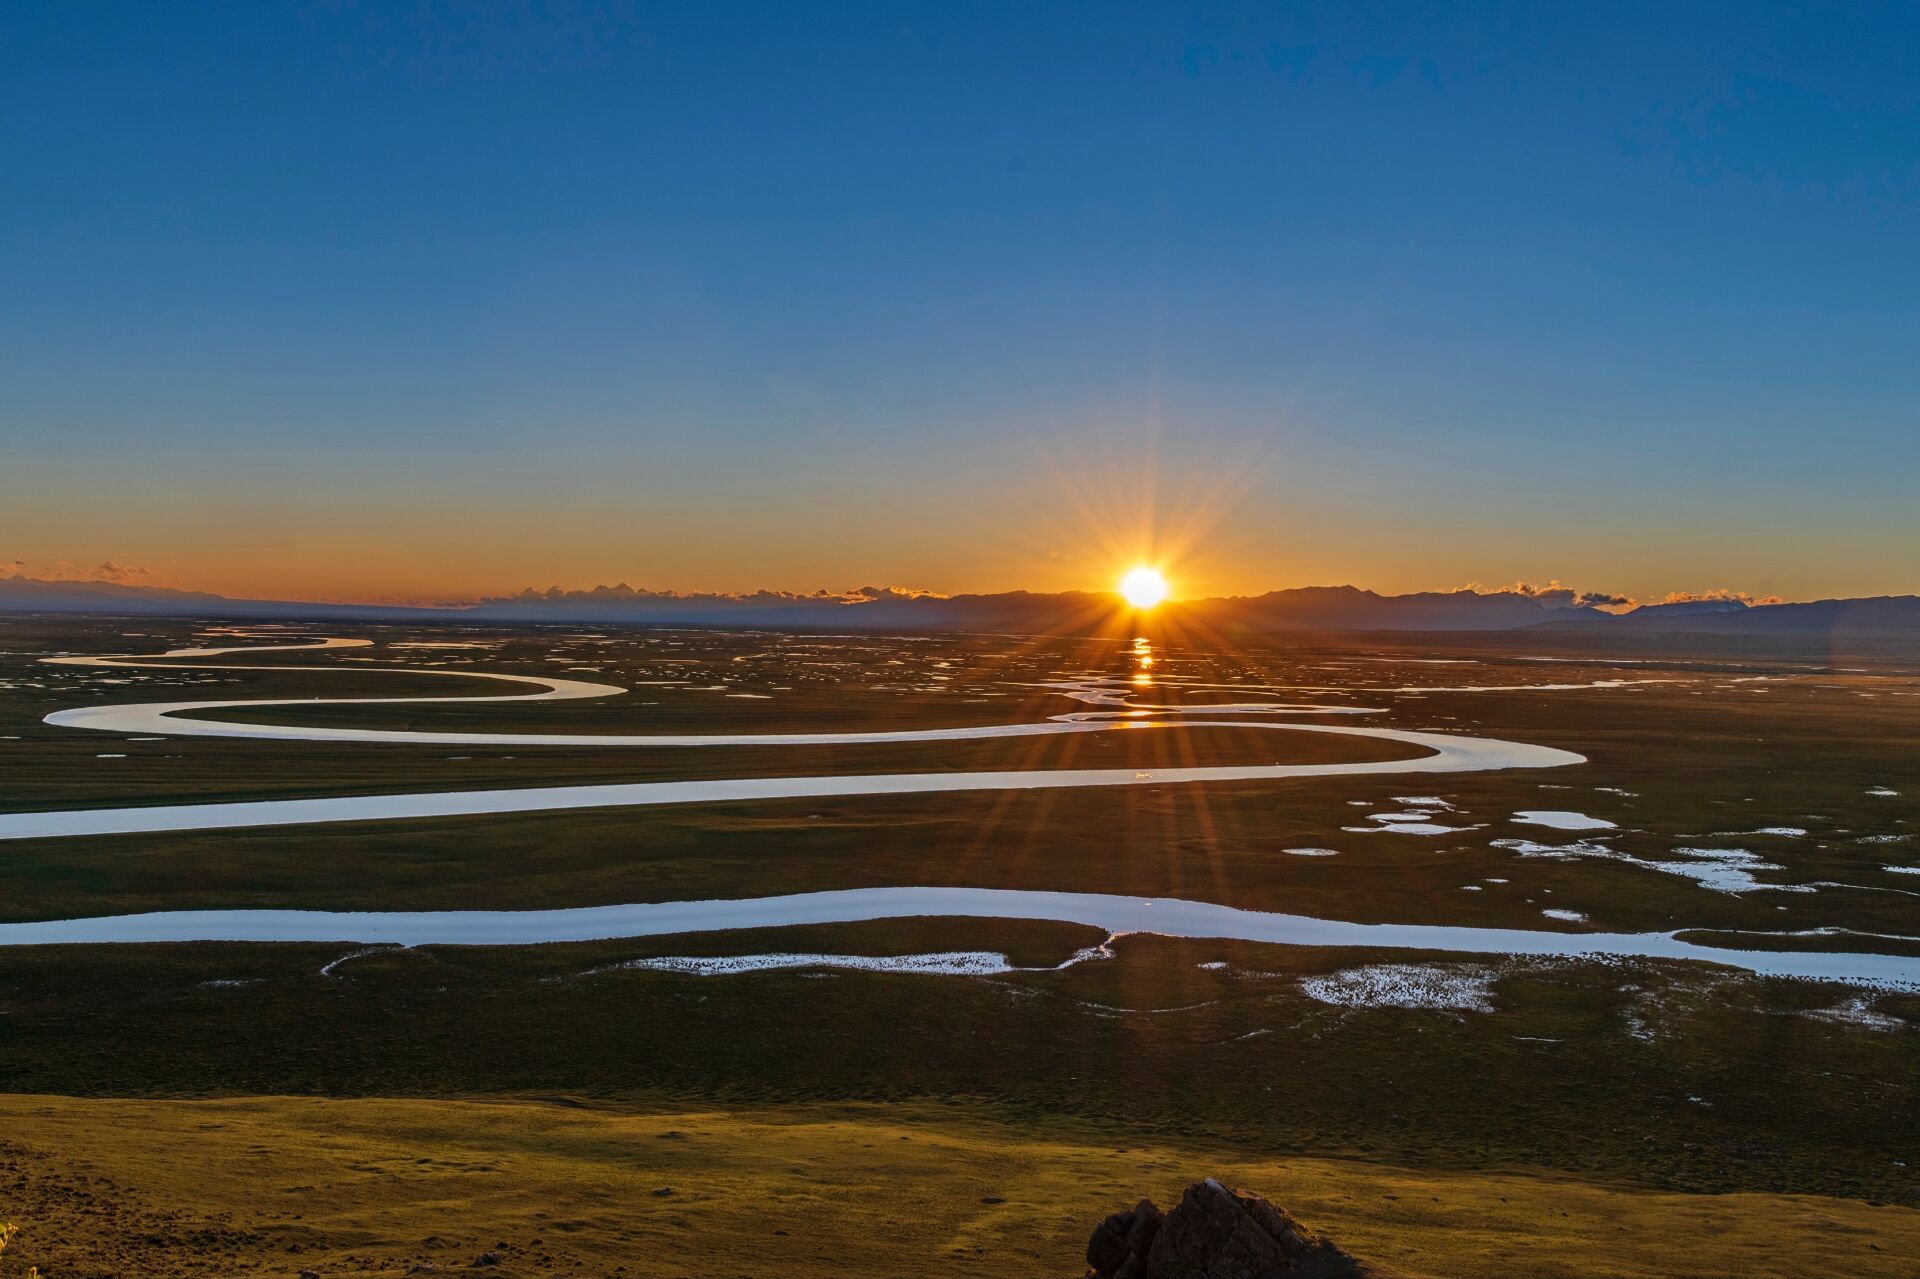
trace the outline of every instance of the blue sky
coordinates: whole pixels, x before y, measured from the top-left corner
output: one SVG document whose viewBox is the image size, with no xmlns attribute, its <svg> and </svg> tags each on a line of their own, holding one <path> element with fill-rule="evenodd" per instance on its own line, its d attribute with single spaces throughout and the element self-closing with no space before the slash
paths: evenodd
<svg viewBox="0 0 1920 1279">
<path fill-rule="evenodd" d="M 665 6 L 11 5 L 0 18 L 0 504 L 0 561 L 137 564 L 178 585 L 343 595 L 459 595 L 545 584 L 808 588 L 885 581 L 951 590 L 1104 585 L 1131 538 L 1179 561 L 1188 589 L 1241 590 L 1340 580 L 1397 589 L 1551 577 L 1634 594 L 1724 586 L 1797 595 L 1920 590 L 1920 11 L 1910 6 L 1570 6 L 714 5 Z"/>
</svg>

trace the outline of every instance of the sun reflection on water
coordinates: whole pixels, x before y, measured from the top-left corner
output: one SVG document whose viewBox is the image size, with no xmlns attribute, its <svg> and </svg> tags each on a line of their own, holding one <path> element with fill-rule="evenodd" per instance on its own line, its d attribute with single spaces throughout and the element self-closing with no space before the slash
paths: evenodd
<svg viewBox="0 0 1920 1279">
<path fill-rule="evenodd" d="M 1133 641 L 1131 654 L 1136 668 L 1130 680 L 1135 687 L 1150 687 L 1153 683 L 1152 668 L 1155 661 L 1150 641 L 1144 637 L 1136 637 Z"/>
</svg>

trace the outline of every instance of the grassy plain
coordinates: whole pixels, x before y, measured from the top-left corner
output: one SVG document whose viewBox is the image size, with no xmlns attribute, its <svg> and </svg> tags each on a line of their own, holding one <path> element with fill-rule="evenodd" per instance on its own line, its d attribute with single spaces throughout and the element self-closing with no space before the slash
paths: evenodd
<svg viewBox="0 0 1920 1279">
<path fill-rule="evenodd" d="M 1205 1172 L 1234 1172 L 1369 1257 L 1431 1274 L 1864 1274 L 1913 1249 L 1920 1125 L 1920 999 L 1679 964 L 1560 963 L 1124 937 L 1113 961 L 982 979 L 793 971 L 711 979 L 616 967 L 652 955 L 997 949 L 1030 966 L 1056 963 L 1098 935 L 1048 923 L 914 920 L 579 945 L 381 952 L 320 972 L 354 945 L 0 948 L 0 1087 L 14 1190 L 0 1176 L 0 1216 L 29 1219 L 5 1266 L 33 1260 L 57 1222 L 66 1274 L 86 1248 L 161 1249 L 182 1274 L 248 1273 L 312 1256 L 327 1274 L 423 1256 L 462 1266 L 498 1219 L 522 1273 L 913 1273 L 938 1256 L 980 1274 L 1067 1274 L 1096 1215 Z M 1920 862 L 1920 666 L 1910 652 L 1726 643 L 1585 650 L 1540 637 L 1259 641 L 1201 656 L 1161 647 L 1142 701 L 1293 700 L 1384 708 L 1352 722 L 1486 734 L 1576 750 L 1589 764 L 1544 772 L 720 805 L 0 844 L 0 921 L 193 908 L 437 909 L 562 907 L 896 884 L 1031 888 L 1174 896 L 1341 919 L 1604 931 L 1741 930 L 1743 945 L 1914 951 L 1920 878 L 1886 869 Z M 49 651 L 142 652 L 204 640 L 186 623 L 0 621 L 0 810 L 709 776 L 1383 758 L 1377 743 L 1247 729 L 1202 729 L 926 747 L 595 751 L 125 738 L 46 727 L 46 712 L 91 701 L 498 692 L 494 684 L 371 673 L 358 660 L 554 674 L 633 687 L 626 698 L 524 705 L 276 708 L 257 718 L 424 728 L 599 732 L 905 727 L 1026 721 L 1081 708 L 1032 685 L 1089 668 L 1131 680 L 1144 672 L 1125 645 L 672 633 L 364 631 L 380 648 L 242 659 L 338 666 L 339 674 L 87 670 L 37 664 Z M 1495 841 L 1580 842 L 1518 818 L 1531 809 L 1575 810 L 1614 821 L 1606 847 L 1652 862 L 1687 848 L 1748 848 L 1769 860 L 1759 879 L 1799 890 L 1728 893 L 1620 860 L 1528 856 Z M 1493 970 L 1495 1012 L 1335 1007 L 1308 996 L 1300 979 L 1386 961 Z M 1448 835 L 1386 835 L 1371 818 L 1439 798 Z M 161 1162 L 191 1132 L 211 1151 L 204 1187 Z M 743 1241 L 705 1272 L 688 1250 L 732 1231 Z M 759 1226 L 828 1207 L 830 1219 L 760 1241 Z M 934 1208 L 902 1211 L 896 1198 L 909 1171 Z M 940 1134 L 919 1164 L 873 1155 Z M 650 1134 L 654 1124 L 707 1135 L 686 1147 Z M 420 641 L 486 643 L 480 650 L 393 648 Z"/>
<path fill-rule="evenodd" d="M 1402 1274 L 1489 1279 L 1798 1279 L 1815 1274 L 1905 1279 L 1920 1248 L 1920 1210 L 1817 1197 L 1749 1193 L 1707 1196 L 1625 1189 L 1571 1176 L 1424 1171 L 1359 1159 L 1280 1156 L 1061 1120 L 1012 1123 L 969 1104 L 698 1106 L 530 1098 L 427 1101 L 252 1097 L 176 1102 L 0 1096 L 0 1173 L 12 1174 L 14 1200 L 32 1223 L 11 1266 L 19 1274 L 30 1258 L 72 1279 L 130 1275 L 401 1275 L 415 1266 L 462 1272 L 484 1251 L 504 1257 L 496 1276 L 748 1276 L 771 1279 L 939 1273 L 1000 1279 L 1075 1275 L 1091 1223 L 1147 1193 L 1168 1204 L 1191 1177 L 1207 1171 L 1274 1198 L 1359 1253 Z"/>
<path fill-rule="evenodd" d="M 967 1097 L 1015 1116 L 1071 1116 L 1273 1151 L 1352 1154 L 1449 1169 L 1540 1167 L 1576 1171 L 1647 1187 L 1847 1194 L 1914 1203 L 1914 1031 L 1859 1025 L 1836 1013 L 1851 992 L 1805 982 L 1760 982 L 1693 964 L 1498 963 L 1494 1013 L 1330 1006 L 1306 995 L 1299 979 L 1380 961 L 1462 963 L 1459 957 L 1127 936 L 1112 961 L 980 979 L 804 970 L 709 978 L 617 967 L 646 956 L 783 952 L 898 954 L 978 948 L 1003 950 L 1020 964 L 1053 964 L 1099 937 L 1089 929 L 1014 921 L 912 920 L 568 945 L 494 948 L 433 947 L 368 954 L 322 972 L 357 946 L 202 945 L 20 948 L 0 953 L 0 1090 L 184 1097 L 268 1092 L 403 1096 L 560 1092 L 798 1102 Z M 1882 995 L 1877 1016 L 1920 1020 L 1920 1000 Z"/>
</svg>

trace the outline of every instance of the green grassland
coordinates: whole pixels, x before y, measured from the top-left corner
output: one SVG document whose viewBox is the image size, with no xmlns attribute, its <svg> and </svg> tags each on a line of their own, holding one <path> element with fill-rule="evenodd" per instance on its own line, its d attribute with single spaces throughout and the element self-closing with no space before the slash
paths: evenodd
<svg viewBox="0 0 1920 1279">
<path fill-rule="evenodd" d="M 1331 1007 L 1302 993 L 1298 978 L 1380 960 L 1382 953 L 1127 936 L 1113 959 L 1058 971 L 966 978 L 803 970 L 707 978 L 617 967 L 641 956 L 781 951 L 884 954 L 998 948 L 1023 963 L 1054 964 L 1099 935 L 1081 928 L 1008 921 L 917 920 L 569 945 L 383 951 L 320 971 L 356 946 L 201 945 L 25 948 L 0 954 L 0 1090 L 108 1095 L 213 1095 L 281 1092 L 405 1096 L 545 1092 L 813 1102 L 969 1097 L 1012 1114 L 1090 1117 L 1141 1130 L 1295 1153 L 1355 1153 L 1453 1169 L 1551 1167 L 1646 1187 L 1849 1194 L 1914 1203 L 1914 1034 L 1829 1019 L 1848 991 L 1805 982 L 1762 982 L 1693 964 L 1499 963 L 1495 1013 Z M 1883 995 L 1875 1008 L 1887 1018 L 1920 1018 L 1920 1000 Z M 1394 962 L 1462 960 L 1395 951 Z"/>
</svg>

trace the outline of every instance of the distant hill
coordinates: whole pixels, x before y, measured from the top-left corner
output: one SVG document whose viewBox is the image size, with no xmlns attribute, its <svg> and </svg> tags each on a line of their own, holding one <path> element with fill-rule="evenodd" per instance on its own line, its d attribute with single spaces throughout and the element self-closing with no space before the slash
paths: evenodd
<svg viewBox="0 0 1920 1279">
<path fill-rule="evenodd" d="M 1669 619 L 1744 612 L 1751 607 L 1746 601 L 1735 598 L 1707 598 L 1641 606 L 1622 616 L 1632 616 L 1644 622 L 1657 618 Z"/>
<path fill-rule="evenodd" d="M 0 578 L 0 612 L 70 613 L 177 616 L 215 615 L 225 617 L 366 619 L 410 615 L 437 616 L 438 610 L 229 598 L 217 594 L 95 581 L 48 580 L 13 577 Z"/>
<path fill-rule="evenodd" d="M 1125 614 L 1113 595 L 1091 592 L 1016 592 L 945 596 L 870 587 L 844 593 L 757 592 L 740 594 L 654 592 L 620 585 L 581 591 L 528 591 L 463 607 L 433 608 L 227 598 L 207 593 L 100 582 L 52 581 L 0 577 L 0 612 L 101 613 L 249 618 L 495 622 L 567 622 L 1080 634 L 1100 631 Z M 1619 635 L 1670 633 L 1813 636 L 1836 632 L 1920 635 L 1920 597 L 1906 596 L 1764 605 L 1726 599 L 1680 601 L 1610 615 L 1562 591 L 1543 596 L 1513 591 L 1454 591 L 1386 595 L 1346 585 L 1287 589 L 1254 596 L 1169 602 L 1154 615 L 1163 625 L 1203 634 L 1333 631 L 1352 632 L 1486 632 L 1538 628 L 1556 632 Z"/>
<path fill-rule="evenodd" d="M 795 595 L 765 592 L 742 596 L 681 595 L 602 587 L 589 591 L 531 593 L 481 602 L 469 614 L 490 619 L 644 621 L 677 624 L 712 622 L 770 625 L 824 625 L 857 629 L 896 628 L 908 629 L 1074 633 L 1099 629 L 1120 607 L 1112 595 L 1092 592 L 1033 593 L 1022 591 L 945 597 L 870 588 L 844 595 Z M 1157 615 L 1167 623 L 1223 632 L 1400 630 L 1407 631 L 1505 630 L 1553 619 L 1598 616 L 1590 607 L 1558 604 L 1515 592 L 1450 592 L 1386 596 L 1349 586 L 1294 588 L 1258 596 L 1181 601 L 1161 606 Z"/>
<path fill-rule="evenodd" d="M 1597 610 L 1586 605 L 1560 603 L 1516 592 L 1425 592 L 1391 596 L 1348 586 L 1293 588 L 1258 596 L 1197 601 L 1187 607 L 1190 614 L 1222 630 L 1269 631 L 1300 630 L 1371 631 L 1466 631 L 1515 629 L 1557 619 L 1605 617 Z"/>
<path fill-rule="evenodd" d="M 1695 601 L 1685 605 L 1651 606 L 1620 615 L 1576 620 L 1556 620 L 1543 629 L 1614 634 L 1676 633 L 1755 636 L 1812 637 L 1831 634 L 1920 636 L 1920 596 L 1908 595 L 1747 606 L 1735 601 Z"/>
<path fill-rule="evenodd" d="M 1069 634 L 1096 631 L 1121 613 L 1115 596 L 1091 592 L 1016 592 L 943 596 L 871 587 L 841 594 L 764 591 L 738 595 L 645 591 L 621 585 L 581 591 L 531 590 L 465 607 L 439 609 L 227 598 L 219 595 L 99 582 L 47 581 L 15 577 L 0 579 L 0 611 L 215 615 L 272 618 L 383 618 L 518 622 L 577 622 L 984 631 Z M 1167 623 L 1227 633 L 1278 631 L 1451 631 L 1506 630 L 1550 620 L 1601 616 L 1592 609 L 1513 592 L 1460 591 L 1389 596 L 1349 586 L 1294 588 L 1258 596 L 1181 601 L 1162 606 L 1159 616 Z"/>
<path fill-rule="evenodd" d="M 196 608 L 227 602 L 217 595 L 118 584 L 107 582 L 46 580 L 10 577 L 0 579 L 0 608 L 16 611 L 147 611 L 169 607 Z"/>
<path fill-rule="evenodd" d="M 997 630 L 1063 632 L 1091 629 L 1115 607 L 1111 596 L 1079 592 L 1040 594 L 1024 592 L 946 597 L 870 587 L 842 594 L 762 591 L 738 595 L 644 591 L 622 585 L 581 591 L 528 591 L 509 597 L 485 600 L 459 613 L 468 618 L 504 621 L 585 621 L 688 625 L 799 626 L 862 629 Z"/>
</svg>

